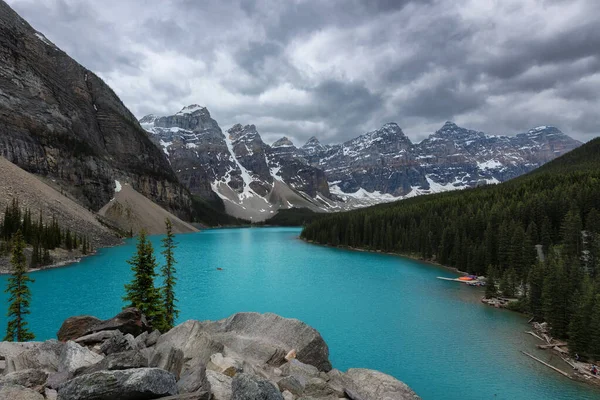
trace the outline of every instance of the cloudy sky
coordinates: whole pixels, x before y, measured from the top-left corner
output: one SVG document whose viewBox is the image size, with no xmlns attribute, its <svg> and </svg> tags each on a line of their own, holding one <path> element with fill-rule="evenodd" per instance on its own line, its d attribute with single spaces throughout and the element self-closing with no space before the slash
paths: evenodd
<svg viewBox="0 0 600 400">
<path fill-rule="evenodd" d="M 421 140 L 450 119 L 463 126 L 496 134 L 514 134 L 539 125 L 554 125 L 583 142 L 600 134 L 600 1 L 596 0 L 246 0 L 235 1 L 214 0 L 7 0 L 12 7 L 53 42 L 108 82 L 136 116 L 173 114 L 187 104 L 198 103 L 207 107 L 224 130 L 236 123 L 255 124 L 267 143 L 286 135 L 300 145 L 313 134 L 326 143 L 340 142 L 395 120 L 413 141 Z"/>
</svg>

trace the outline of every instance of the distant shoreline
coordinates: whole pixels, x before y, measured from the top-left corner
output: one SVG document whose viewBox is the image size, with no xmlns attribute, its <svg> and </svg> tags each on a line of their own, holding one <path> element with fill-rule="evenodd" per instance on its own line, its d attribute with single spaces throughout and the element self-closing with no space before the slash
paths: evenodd
<svg viewBox="0 0 600 400">
<path fill-rule="evenodd" d="M 309 244 L 314 245 L 331 248 L 362 252 L 377 254 L 382 254 L 406 258 L 416 261 L 422 262 L 428 264 L 448 270 L 463 276 L 469 275 L 467 272 L 461 271 L 457 268 L 441 264 L 429 259 L 420 258 L 415 256 L 400 253 L 392 252 L 386 252 L 375 250 L 370 250 L 358 248 L 347 246 L 336 246 L 325 244 L 318 243 L 313 241 L 304 239 L 298 236 L 298 240 L 302 241 Z"/>
</svg>

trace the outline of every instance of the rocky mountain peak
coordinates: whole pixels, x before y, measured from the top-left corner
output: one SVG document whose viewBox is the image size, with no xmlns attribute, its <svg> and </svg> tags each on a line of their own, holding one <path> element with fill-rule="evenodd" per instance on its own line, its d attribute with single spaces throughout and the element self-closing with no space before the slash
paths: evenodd
<svg viewBox="0 0 600 400">
<path fill-rule="evenodd" d="M 529 138 L 542 137 L 554 136 L 565 137 L 569 137 L 556 127 L 552 126 L 539 126 L 529 130 L 526 134 Z"/>
<path fill-rule="evenodd" d="M 255 125 L 250 124 L 244 126 L 238 123 L 234 125 L 227 131 L 230 136 L 232 140 L 236 141 L 244 138 L 245 141 L 250 141 L 258 138 L 262 141 L 258 132 Z"/>
<path fill-rule="evenodd" d="M 312 147 L 317 146 L 321 144 L 319 140 L 314 136 L 308 139 L 308 141 L 304 144 L 303 148 L 306 147 Z"/>
<path fill-rule="evenodd" d="M 328 146 L 322 145 L 319 141 L 315 136 L 313 136 L 300 148 L 310 156 L 312 156 L 318 154 L 327 150 Z"/>
<path fill-rule="evenodd" d="M 293 142 L 286 137 L 285 136 L 283 137 L 272 144 L 272 147 L 294 147 Z"/>
<path fill-rule="evenodd" d="M 457 141 L 461 142 L 467 140 L 476 140 L 485 136 L 485 134 L 481 132 L 476 131 L 467 129 L 459 126 L 451 121 L 447 121 L 443 126 L 429 137 L 429 141 L 442 139 L 444 140 Z"/>
<path fill-rule="evenodd" d="M 452 121 L 446 121 L 441 129 L 455 129 L 460 128 Z"/>
<path fill-rule="evenodd" d="M 208 110 L 206 108 L 197 104 L 192 104 L 182 108 L 176 115 L 180 115 L 191 114 L 200 113 Z"/>
<path fill-rule="evenodd" d="M 351 147 L 368 148 L 372 147 L 384 149 L 386 148 L 396 150 L 412 145 L 410 140 L 403 132 L 396 122 L 392 122 L 387 123 L 377 130 L 369 132 L 343 144 L 344 147 Z"/>
</svg>

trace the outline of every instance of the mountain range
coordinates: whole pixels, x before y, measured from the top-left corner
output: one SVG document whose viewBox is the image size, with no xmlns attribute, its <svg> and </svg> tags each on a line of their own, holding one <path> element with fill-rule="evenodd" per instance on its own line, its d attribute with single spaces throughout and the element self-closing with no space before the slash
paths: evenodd
<svg viewBox="0 0 600 400">
<path fill-rule="evenodd" d="M 139 123 L 150 133 L 150 137 L 163 149 L 178 177 L 194 194 L 209 198 L 215 194 L 224 201 L 227 212 L 238 217 L 259 221 L 269 218 L 280 209 L 303 207 L 318 211 L 334 211 L 345 210 L 427 194 L 502 182 L 528 172 L 582 144 L 554 127 L 541 126 L 513 136 L 496 136 L 460 127 L 452 122 L 446 122 L 441 128 L 419 143 L 413 143 L 396 123 L 388 123 L 379 129 L 335 145 L 322 144 L 313 136 L 302 147 L 297 147 L 285 136 L 270 145 L 265 143 L 254 125 L 234 125 L 224 133 L 205 107 L 193 104 L 170 116 L 146 115 Z"/>
</svg>

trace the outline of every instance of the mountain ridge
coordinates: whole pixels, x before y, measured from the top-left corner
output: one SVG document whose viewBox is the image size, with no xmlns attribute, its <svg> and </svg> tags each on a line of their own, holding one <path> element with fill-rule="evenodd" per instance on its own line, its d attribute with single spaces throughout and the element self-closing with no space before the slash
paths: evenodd
<svg viewBox="0 0 600 400">
<path fill-rule="evenodd" d="M 439 129 L 418 143 L 413 143 L 396 122 L 389 122 L 379 128 L 338 144 L 322 145 L 315 135 L 299 148 L 285 136 L 268 145 L 263 141 L 255 125 L 236 124 L 224 133 L 206 108 L 193 103 L 172 116 L 158 117 L 151 114 L 141 118 L 140 123 L 175 165 L 185 165 L 185 170 L 174 168 L 182 181 L 189 181 L 188 174 L 197 175 L 194 182 L 209 181 L 211 190 L 189 187 L 193 192 L 206 197 L 216 193 L 232 211 L 232 202 L 242 209 L 233 213 L 238 217 L 248 217 L 247 213 L 240 211 L 252 208 L 259 213 L 251 216 L 253 221 L 263 220 L 279 210 L 299 206 L 322 212 L 345 210 L 427 194 L 502 182 L 523 174 L 581 144 L 554 127 L 541 126 L 513 136 L 498 136 L 460 127 L 449 120 Z M 284 185 L 305 200 L 297 205 L 279 197 L 275 187 Z M 210 132 L 212 147 L 197 135 L 205 135 Z M 199 129 L 198 121 L 205 121 Z M 254 202 L 249 202 L 249 197 L 255 197 Z"/>
</svg>

